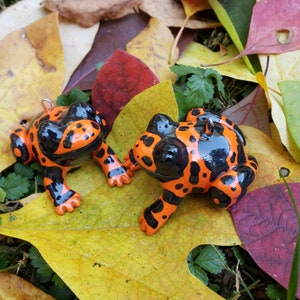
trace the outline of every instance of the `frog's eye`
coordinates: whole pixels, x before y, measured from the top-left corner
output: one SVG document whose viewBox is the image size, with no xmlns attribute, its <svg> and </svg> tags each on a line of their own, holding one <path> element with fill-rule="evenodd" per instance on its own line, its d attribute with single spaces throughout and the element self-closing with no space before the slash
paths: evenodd
<svg viewBox="0 0 300 300">
<path fill-rule="evenodd" d="M 21 126 L 23 127 L 19 127 L 10 135 L 11 143 L 11 148 L 13 153 L 16 158 L 17 162 L 22 163 L 28 163 L 33 159 L 32 154 L 29 148 L 28 147 L 29 142 L 28 144 L 27 138 L 26 131 L 25 127 Z"/>
</svg>

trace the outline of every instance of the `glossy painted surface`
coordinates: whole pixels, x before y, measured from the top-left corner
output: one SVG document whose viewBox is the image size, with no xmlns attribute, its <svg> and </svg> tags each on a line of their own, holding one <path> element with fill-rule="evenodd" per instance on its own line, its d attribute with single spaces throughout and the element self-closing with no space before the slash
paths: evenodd
<svg viewBox="0 0 300 300">
<path fill-rule="evenodd" d="M 141 229 L 148 234 L 153 234 L 167 221 L 171 214 L 175 212 L 183 197 L 190 193 L 209 193 L 213 205 L 220 208 L 227 208 L 232 205 L 246 193 L 248 187 L 254 179 L 257 172 L 257 163 L 254 157 L 247 155 L 244 148 L 245 142 L 244 136 L 239 128 L 224 116 L 214 114 L 197 107 L 189 112 L 184 122 L 175 122 L 166 115 L 158 114 L 151 119 L 145 133 L 140 136 L 126 158 L 125 165 L 133 171 L 141 167 L 161 182 L 163 192 L 153 204 L 146 208 L 140 218 Z"/>
<path fill-rule="evenodd" d="M 68 211 L 70 212 L 80 205 L 80 195 L 69 188 L 65 181 L 65 177 L 69 170 L 82 164 L 91 159 L 95 159 L 101 166 L 106 176 L 110 186 L 121 186 L 124 184 L 130 183 L 132 174 L 125 166 L 123 166 L 114 152 L 105 141 L 104 137 L 105 123 L 104 118 L 88 104 L 77 102 L 68 107 L 54 107 L 52 103 L 44 99 L 42 103 L 44 108 L 44 112 L 35 117 L 27 126 L 19 125 L 11 134 L 11 148 L 18 162 L 26 164 L 35 160 L 39 162 L 44 168 L 44 184 L 47 191 L 54 204 L 56 212 L 61 215 Z"/>
</svg>

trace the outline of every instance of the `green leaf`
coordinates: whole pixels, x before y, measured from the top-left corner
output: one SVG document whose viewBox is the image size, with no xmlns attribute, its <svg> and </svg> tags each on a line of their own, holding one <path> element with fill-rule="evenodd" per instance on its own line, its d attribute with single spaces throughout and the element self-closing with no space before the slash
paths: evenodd
<svg viewBox="0 0 300 300">
<path fill-rule="evenodd" d="M 206 285 L 208 285 L 208 276 L 206 272 L 200 267 L 196 264 L 193 263 L 189 265 L 189 269 L 192 274 L 200 280 Z"/>
<path fill-rule="evenodd" d="M 16 174 L 21 175 L 28 178 L 28 179 L 32 179 L 34 175 L 34 170 L 28 165 L 24 165 L 20 163 L 15 163 L 14 168 L 14 170 Z"/>
<path fill-rule="evenodd" d="M 6 268 L 9 264 L 9 261 L 6 254 L 4 253 L 0 253 L 0 270 L 2 270 Z"/>
<path fill-rule="evenodd" d="M 52 278 L 54 273 L 53 271 L 45 261 L 39 252 L 35 247 L 31 246 L 30 250 L 29 251 L 29 256 L 31 260 L 31 265 L 37 269 L 36 274 L 38 278 L 39 278 L 41 282 L 47 282 L 51 281 Z"/>
<path fill-rule="evenodd" d="M 208 103 L 211 98 L 213 97 L 214 93 L 214 86 L 212 82 L 209 78 L 203 78 L 196 74 L 190 76 L 188 80 L 186 89 L 183 94 L 188 98 L 188 104 L 190 107 L 203 106 L 203 103 Z"/>
<path fill-rule="evenodd" d="M 90 93 L 86 93 L 75 87 L 65 94 L 61 95 L 57 98 L 56 105 L 59 106 L 68 106 L 77 101 L 81 102 L 86 103 L 90 100 Z"/>
<path fill-rule="evenodd" d="M 3 190 L 4 189 L 0 187 L 0 203 L 1 203 L 5 202 L 6 194 L 7 193 Z"/>
<path fill-rule="evenodd" d="M 241 265 L 244 265 L 245 261 L 245 257 L 244 254 L 239 246 L 234 246 L 231 248 L 235 257 L 238 262 L 239 260 L 239 264 Z"/>
<path fill-rule="evenodd" d="M 174 85 L 174 90 L 176 97 L 177 104 L 179 109 L 179 121 L 183 120 L 190 109 L 196 107 L 202 107 L 205 105 L 212 104 L 218 107 L 220 106 L 217 99 L 213 98 L 215 94 L 219 93 L 219 95 L 225 97 L 224 85 L 222 81 L 222 75 L 217 72 L 216 70 L 208 68 L 208 69 L 183 65 L 176 65 L 171 67 L 171 70 L 178 75 L 177 81 Z"/>
<path fill-rule="evenodd" d="M 206 245 L 208 246 L 203 247 L 199 253 L 199 255 L 195 258 L 194 262 L 202 268 L 207 271 L 211 273 L 216 274 L 221 273 L 224 268 L 225 263 L 226 265 L 226 259 L 225 255 L 220 249 L 216 247 L 212 247 L 211 245 Z"/>
<path fill-rule="evenodd" d="M 191 273 L 199 279 L 205 284 L 208 285 L 208 278 L 207 271 L 213 274 L 217 274 L 223 271 L 225 267 L 226 261 L 225 254 L 218 248 L 214 246 L 208 245 L 204 246 L 202 245 L 193 249 L 189 254 L 187 260 L 189 269 Z"/>
<path fill-rule="evenodd" d="M 30 185 L 30 181 L 25 177 L 21 175 L 19 175 L 15 173 L 11 173 L 6 177 L 1 177 L 0 180 L 0 186 L 6 193 L 6 198 L 9 200 L 15 200 L 19 199 L 26 194 L 29 190 Z"/>
<path fill-rule="evenodd" d="M 265 290 L 266 294 L 270 300 L 285 300 L 286 298 L 286 290 L 282 287 L 278 285 L 273 284 L 269 284 L 266 288 Z"/>
<path fill-rule="evenodd" d="M 300 81 L 289 80 L 291 81 L 282 81 L 278 83 L 282 96 L 283 104 L 283 108 L 286 119 L 288 130 L 290 134 L 292 139 L 299 150 L 300 150 L 300 130 L 299 107 L 299 101 L 300 85 Z"/>
<path fill-rule="evenodd" d="M 100 62 L 96 64 L 96 70 L 99 71 L 102 67 L 104 64 L 104 62 Z"/>
<path fill-rule="evenodd" d="M 218 91 L 223 96 L 225 96 L 224 85 L 222 81 L 222 75 L 217 72 L 216 70 L 208 68 L 209 69 L 205 69 L 204 73 L 204 77 L 213 78 L 215 79 Z"/>
<path fill-rule="evenodd" d="M 197 74 L 201 76 L 202 77 L 204 77 L 204 71 L 205 69 L 198 67 L 189 66 L 183 65 L 175 65 L 170 68 L 172 72 L 173 72 L 179 76 L 185 76 L 191 74 Z"/>
<path fill-rule="evenodd" d="M 54 285 L 61 288 L 65 286 L 65 284 L 61 278 L 56 274 L 54 274 L 52 278 L 52 283 L 53 281 Z"/>
</svg>

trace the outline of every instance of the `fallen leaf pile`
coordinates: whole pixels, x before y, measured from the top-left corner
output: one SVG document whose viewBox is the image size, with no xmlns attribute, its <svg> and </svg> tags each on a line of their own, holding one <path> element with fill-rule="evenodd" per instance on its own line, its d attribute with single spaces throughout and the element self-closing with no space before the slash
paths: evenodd
<svg viewBox="0 0 300 300">
<path fill-rule="evenodd" d="M 282 166 L 291 172 L 287 178 L 295 197 L 299 200 L 300 167 L 299 120 L 297 114 L 300 70 L 299 33 L 299 5 L 296 0 L 285 1 L 269 0 L 257 2 L 253 0 L 227 1 L 222 4 L 216 0 L 200 1 L 182 0 L 183 4 L 171 0 L 163 1 L 43 1 L 46 7 L 67 18 L 84 26 L 89 26 L 102 20 L 101 24 L 91 28 L 80 28 L 54 13 L 47 12 L 40 4 L 39 0 L 24 0 L 0 14 L 0 24 L 5 29 L 0 41 L 1 113 L 0 166 L 2 171 L 14 163 L 9 144 L 9 132 L 23 120 L 28 120 L 41 110 L 40 101 L 44 98 L 55 100 L 61 93 L 74 87 L 92 91 L 92 103 L 106 118 L 110 132 L 106 140 L 122 159 L 155 113 L 166 113 L 176 120 L 178 112 L 172 84 L 176 78 L 169 68 L 175 63 L 192 66 L 210 65 L 224 76 L 260 84 L 247 98 L 223 112 L 240 126 L 247 140 L 247 151 L 257 158 L 259 165 L 258 175 L 246 196 L 228 212 L 213 209 L 205 195 L 191 195 L 186 198 L 166 226 L 153 236 L 147 236 L 139 230 L 138 218 L 143 208 L 150 204 L 160 193 L 160 184 L 142 171 L 135 173 L 132 183 L 119 189 L 109 187 L 101 170 L 95 163 L 90 162 L 67 176 L 68 183 L 83 196 L 82 205 L 71 214 L 57 216 L 49 199 L 45 193 L 37 195 L 22 209 L 0 216 L 0 234 L 27 240 L 36 247 L 50 266 L 80 299 L 223 299 L 189 273 L 186 259 L 191 250 L 200 244 L 243 245 L 262 269 L 287 288 L 293 253 L 298 232 L 293 209 L 277 170 Z M 225 51 L 214 52 L 193 41 L 195 28 L 215 28 L 221 23 L 235 43 L 227 46 Z M 210 20 L 199 17 L 198 12 L 211 7 L 218 19 Z M 16 27 L 6 20 L 17 12 L 21 15 L 15 19 Z M 271 109 L 275 126 L 270 125 L 267 109 Z M 0 297 L 10 292 L 0 286 Z M 280 3 L 279 18 L 273 18 Z M 98 73 L 96 65 L 101 62 L 105 62 Z M 257 53 L 255 57 L 240 54 Z M 235 15 L 236 8 L 243 16 Z M 259 71 L 267 69 L 265 76 Z M 259 13 L 263 8 L 268 14 Z"/>
</svg>

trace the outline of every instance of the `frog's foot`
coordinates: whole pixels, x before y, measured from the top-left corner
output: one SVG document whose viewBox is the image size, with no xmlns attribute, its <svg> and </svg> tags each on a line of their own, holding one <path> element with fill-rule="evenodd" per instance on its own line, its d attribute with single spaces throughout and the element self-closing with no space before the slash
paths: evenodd
<svg viewBox="0 0 300 300">
<path fill-rule="evenodd" d="M 133 175 L 133 174 L 130 170 L 123 166 L 116 169 L 110 171 L 107 176 L 109 186 L 116 186 L 120 187 L 124 184 L 128 184 L 131 182 L 131 178 Z"/>
<path fill-rule="evenodd" d="M 212 186 L 209 191 L 210 197 L 212 202 L 214 206 L 221 208 L 227 208 L 235 204 L 237 200 L 244 196 L 247 191 L 248 186 L 252 183 L 254 179 L 257 172 L 257 163 L 255 159 L 249 156 L 249 160 L 244 165 L 240 166 L 236 169 L 232 169 L 224 173 L 220 176 L 213 182 Z"/>
<path fill-rule="evenodd" d="M 73 212 L 75 208 L 80 206 L 81 198 L 81 197 L 78 193 L 74 193 L 69 199 L 64 202 L 60 204 L 55 206 L 55 210 L 58 215 L 62 215 L 66 212 Z"/>
<path fill-rule="evenodd" d="M 132 149 L 125 155 L 124 159 L 124 163 L 123 165 L 128 169 L 132 171 L 135 171 L 140 169 L 140 165 L 139 167 L 138 163 L 135 158 L 133 153 L 133 149 Z"/>
<path fill-rule="evenodd" d="M 174 213 L 178 206 L 176 205 L 170 204 L 160 198 L 153 203 L 149 207 L 145 209 L 141 216 L 139 217 L 140 229 L 146 233 L 148 235 L 152 235 L 158 231 L 168 220 L 170 216 Z"/>
</svg>

